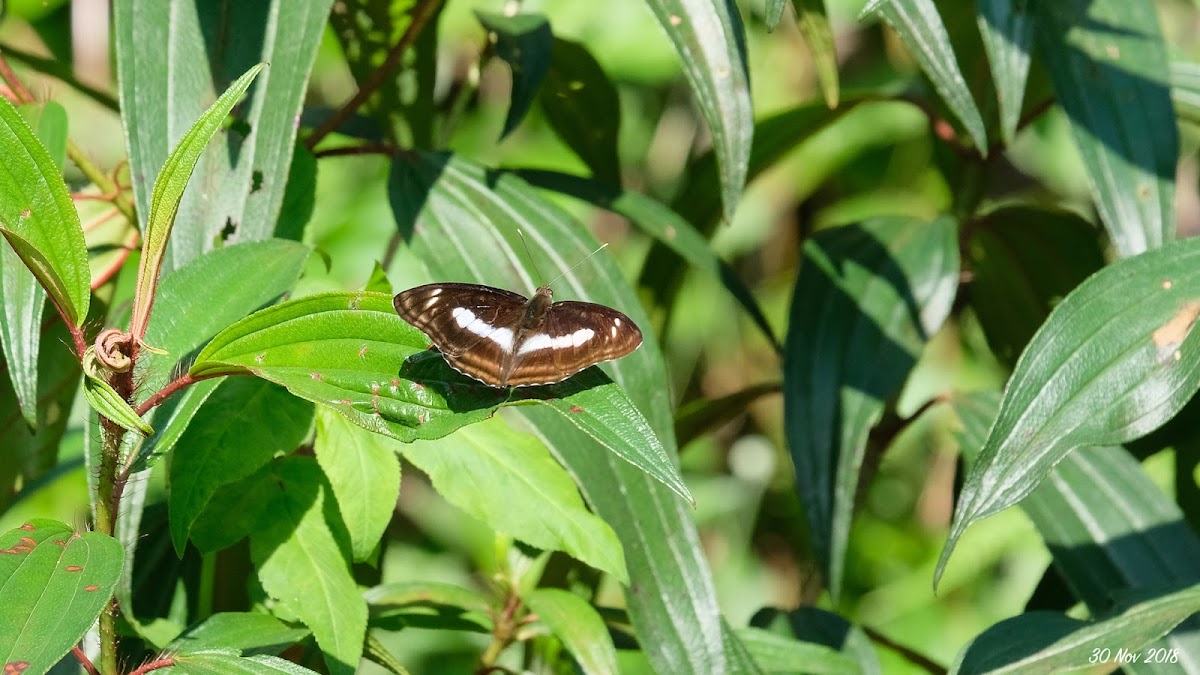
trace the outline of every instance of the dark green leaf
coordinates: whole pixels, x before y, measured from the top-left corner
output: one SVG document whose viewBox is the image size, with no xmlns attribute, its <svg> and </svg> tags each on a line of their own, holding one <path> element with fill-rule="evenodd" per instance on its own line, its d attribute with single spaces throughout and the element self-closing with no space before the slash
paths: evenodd
<svg viewBox="0 0 1200 675">
<path fill-rule="evenodd" d="M 367 625 L 367 606 L 355 583 L 346 553 L 347 542 L 341 540 L 331 523 L 336 523 L 336 510 L 328 484 L 315 461 L 308 457 L 289 457 L 272 463 L 273 478 L 277 485 L 270 510 L 274 517 L 263 520 L 263 528 L 251 535 L 251 554 L 264 590 L 302 620 L 312 630 L 330 673 L 337 675 L 354 673 L 360 659 Z"/>
<path fill-rule="evenodd" d="M 517 127 L 528 111 L 549 68 L 554 39 L 550 26 L 544 17 L 536 14 L 520 14 L 509 16 L 476 10 L 475 14 L 480 23 L 494 35 L 494 53 L 509 65 L 511 71 L 512 89 L 510 106 L 501 135 L 501 140 Z"/>
<path fill-rule="evenodd" d="M 808 46 L 814 62 L 814 68 L 821 86 L 826 106 L 833 110 L 838 107 L 840 95 L 839 72 L 836 48 L 832 28 L 828 18 L 824 0 L 792 0 L 792 4 L 797 16 L 798 26 Z"/>
<path fill-rule="evenodd" d="M 759 628 L 750 627 L 736 631 L 736 634 L 745 645 L 755 660 L 767 673 L 804 673 L 819 674 L 828 673 L 834 675 L 845 673 L 861 673 L 857 662 L 836 650 L 823 644 L 801 641 Z"/>
<path fill-rule="evenodd" d="M 851 671 L 874 675 L 881 672 L 879 661 L 872 642 L 862 629 L 850 623 L 838 614 L 813 607 L 802 607 L 790 612 L 769 608 L 758 611 L 750 622 L 752 627 L 789 640 L 797 640 L 801 644 L 813 646 L 822 645 L 834 650 L 854 663 Z M 756 642 L 767 639 L 760 635 L 744 636 L 747 647 L 753 650 Z M 814 668 L 831 663 L 827 656 L 813 663 Z"/>
<path fill-rule="evenodd" d="M 448 501 L 496 530 L 543 550 L 560 550 L 627 583 L 628 577 L 621 545 L 608 525 L 586 509 L 572 480 L 552 458 L 536 438 L 515 432 L 499 419 L 493 418 L 467 427 L 439 440 L 408 444 L 401 450 L 407 459 L 429 476 L 436 490 Z"/>
<path fill-rule="evenodd" d="M 977 0 L 978 24 L 987 56 L 1000 113 L 1000 131 L 1002 139 L 1007 146 L 1012 143 L 1020 120 L 1026 85 L 1029 73 L 1034 34 L 1034 24 L 1027 7 L 1029 0 Z"/>
<path fill-rule="evenodd" d="M 88 313 L 91 292 L 86 247 L 78 216 L 58 166 L 15 108 L 5 98 L 0 104 L 0 153 L 5 159 L 0 170 L 0 225 L 19 237 L 27 251 L 17 250 L 22 259 L 33 271 L 67 320 L 78 327 Z M 44 266 L 41 274 L 33 265 Z M 13 236 L 6 236 L 11 245 Z"/>
<path fill-rule="evenodd" d="M 808 523 L 829 590 L 836 601 L 841 590 L 845 554 L 870 429 L 880 420 L 886 403 L 901 388 L 928 339 L 944 321 L 956 293 L 959 269 L 955 222 L 947 216 L 930 222 L 895 216 L 821 231 L 808 239 L 790 313 L 784 365 L 785 429 L 796 472 L 796 489 L 805 505 Z"/>
<path fill-rule="evenodd" d="M 486 599 L 478 592 L 449 584 L 423 581 L 419 582 L 395 582 L 377 586 L 366 591 L 364 595 L 370 610 L 370 627 L 394 631 L 409 627 L 435 628 L 490 633 L 493 629 L 489 605 Z"/>
<path fill-rule="evenodd" d="M 316 438 L 313 446 L 316 458 L 328 479 L 350 539 L 353 561 L 365 561 L 377 547 L 396 507 L 401 478 L 399 461 L 396 454 L 401 444 L 382 435 L 373 433 L 352 424 L 344 417 L 327 408 L 320 408 L 316 416 Z"/>
<path fill-rule="evenodd" d="M 159 278 L 163 270 L 168 243 L 186 186 L 204 149 L 219 129 L 232 109 L 265 65 L 261 63 L 254 66 L 230 86 L 199 118 L 183 136 L 167 158 L 156 178 L 149 205 L 149 213 L 143 226 L 143 242 L 130 330 L 135 339 L 141 340 L 145 333 Z"/>
<path fill-rule="evenodd" d="M 189 652 L 171 657 L 176 665 L 158 669 L 163 675 L 171 675 L 175 673 L 190 675 L 315 675 L 314 671 L 310 670 L 285 659 L 267 655 L 258 655 L 247 657 L 241 657 L 232 649 Z"/>
<path fill-rule="evenodd" d="M 46 672 L 82 638 L 108 603 L 122 568 L 124 551 L 116 540 L 97 532 L 74 533 L 64 525 L 51 521 L 37 521 L 0 535 L 0 616 L 0 664 L 25 663 L 18 671 Z"/>
<path fill-rule="evenodd" d="M 522 598 L 539 620 L 559 639 L 574 658 L 584 674 L 605 674 L 618 672 L 615 647 L 602 618 L 590 604 L 578 596 L 568 591 L 554 588 L 534 589 Z"/>
<path fill-rule="evenodd" d="M 294 397 L 271 383 L 256 379 L 240 377 L 228 379 L 220 385 L 192 420 L 171 455 L 169 504 L 172 541 L 177 552 L 182 553 L 191 526 L 219 487 L 249 476 L 270 461 L 275 454 L 292 451 L 308 433 L 312 422 L 313 409 L 311 405 Z"/>
<path fill-rule="evenodd" d="M 1144 660 L 1143 648 L 1164 635 L 1175 626 L 1200 610 L 1200 584 L 1139 603 L 1101 620 L 1089 622 L 1050 612 L 1030 612 L 1002 621 L 980 634 L 961 652 L 951 671 L 1000 673 L 1049 672 L 1115 666 Z M 1108 659 L 1097 657 L 1098 653 L 1112 655 Z M 1130 656 L 1121 658 L 1122 651 Z"/>
<path fill-rule="evenodd" d="M 598 182 L 618 187 L 621 183 L 620 165 L 617 152 L 620 123 L 620 107 L 616 88 L 588 50 L 581 44 L 555 37 L 548 73 L 539 91 L 539 99 L 548 121 L 562 140 L 583 160 Z"/>
<path fill-rule="evenodd" d="M 239 613 L 227 612 L 215 614 L 187 630 L 171 642 L 166 648 L 166 652 L 180 655 L 221 648 L 239 650 L 244 657 L 256 654 L 277 654 L 309 635 L 309 630 L 290 626 L 268 614 L 249 612 Z"/>
<path fill-rule="evenodd" d="M 1021 355 L 1006 389 L 999 416 L 977 461 L 967 476 L 937 573 L 938 577 L 963 530 L 972 523 L 1019 502 L 1071 451 L 1082 446 L 1119 444 L 1144 435 L 1175 415 L 1200 387 L 1200 339 L 1191 333 L 1200 310 L 1200 240 L 1189 239 L 1112 264 L 1086 280 L 1058 305 Z"/>
<path fill-rule="evenodd" d="M 1040 55 L 1054 83 L 1055 92 L 1071 123 L 1100 215 L 1120 255 L 1129 256 L 1157 247 L 1175 238 L 1174 183 L 1179 147 L 1178 131 L 1166 78 L 1169 68 L 1166 47 L 1153 4 L 1115 0 L 1064 0 L 1029 3 L 1037 21 L 1037 42 Z"/>
<path fill-rule="evenodd" d="M 272 63 L 238 116 L 239 123 L 219 132 L 220 142 L 208 144 L 196 165 L 195 178 L 178 206 L 180 229 L 172 234 L 162 263 L 165 271 L 175 269 L 212 247 L 227 225 L 232 225 L 236 242 L 268 238 L 275 232 L 286 187 L 310 72 L 329 17 L 332 0 L 213 3 L 204 2 L 178 6 L 153 0 L 121 0 L 112 4 L 113 38 L 121 104 L 137 210 L 144 233 L 149 233 L 154 175 L 167 159 L 170 150 L 224 89 L 254 63 Z"/>
<path fill-rule="evenodd" d="M 1015 206 L 996 209 L 975 223 L 967 249 L 972 276 L 970 300 L 990 345 L 1000 360 L 1012 364 L 1055 305 L 1088 276 L 1101 268 L 1104 262 L 1097 229 L 1072 212 Z"/>
<path fill-rule="evenodd" d="M 752 141 L 755 129 L 751 99 L 744 30 L 737 7 L 726 0 L 710 2 L 690 2 L 686 0 L 649 0 L 648 4 L 679 54 L 684 71 L 711 134 L 719 172 L 719 189 L 725 222 L 732 221 L 746 181 Z"/>
</svg>

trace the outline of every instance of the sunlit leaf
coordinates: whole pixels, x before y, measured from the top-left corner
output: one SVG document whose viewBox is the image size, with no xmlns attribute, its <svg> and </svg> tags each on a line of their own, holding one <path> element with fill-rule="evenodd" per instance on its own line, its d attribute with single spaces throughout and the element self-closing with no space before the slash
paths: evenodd
<svg viewBox="0 0 1200 675">
<path fill-rule="evenodd" d="M 573 656 L 584 674 L 608 674 L 617 673 L 616 652 L 610 635 L 603 620 L 590 604 L 578 596 L 566 590 L 551 588 L 534 589 L 522 598 L 541 623 L 547 626 Z"/>
<path fill-rule="evenodd" d="M 365 561 L 377 547 L 396 507 L 401 478 L 399 461 L 396 454 L 401 444 L 382 435 L 369 432 L 351 423 L 342 416 L 327 408 L 319 408 L 316 417 L 316 436 L 313 446 L 316 458 L 328 479 L 350 539 L 354 561 Z"/>
<path fill-rule="evenodd" d="M 539 99 L 547 120 L 562 140 L 583 160 L 596 180 L 607 185 L 617 186 L 621 184 L 620 165 L 617 152 L 620 123 L 620 108 L 617 90 L 601 67 L 584 45 L 555 37 L 548 71 L 539 91 Z"/>
</svg>

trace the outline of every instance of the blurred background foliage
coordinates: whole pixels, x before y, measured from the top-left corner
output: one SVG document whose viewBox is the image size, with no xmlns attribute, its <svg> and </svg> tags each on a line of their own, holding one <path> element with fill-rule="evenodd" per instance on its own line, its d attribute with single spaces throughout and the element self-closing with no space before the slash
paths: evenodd
<svg viewBox="0 0 1200 675">
<path fill-rule="evenodd" d="M 957 455 L 956 422 L 946 409 L 936 409 L 904 428 L 883 456 L 852 527 L 840 612 L 879 640 L 947 665 L 968 640 L 1003 618 L 1022 612 L 1049 565 L 1050 556 L 1021 510 L 1011 509 L 972 528 L 935 595 L 930 582 L 951 514 Z M 956 198 L 939 154 L 947 152 L 923 110 L 909 101 L 878 98 L 854 106 L 806 139 L 750 183 L 733 221 L 719 225 L 711 244 L 753 291 L 775 333 L 783 336 L 803 238 L 812 232 L 882 214 L 908 214 L 928 218 L 951 209 Z M 782 397 L 776 389 L 753 400 L 741 414 L 681 447 L 683 470 L 698 504 L 695 515 L 724 614 L 733 626 L 743 626 L 760 607 L 830 606 L 816 577 L 783 433 Z M 586 2 L 525 0 L 521 11 L 545 14 L 557 36 L 580 42 L 592 53 L 619 91 L 619 156 L 624 185 L 669 204 L 681 189 L 692 160 L 710 143 L 671 45 L 641 0 Z M 6 1 L 0 43 L 39 99 L 57 100 L 69 110 L 70 135 L 99 166 L 117 167 L 125 153 L 119 117 L 101 100 L 44 73 L 54 73 L 40 58 L 102 93 L 115 91 L 105 2 Z M 509 105 L 509 70 L 495 58 L 475 72 L 487 39 L 474 10 L 501 11 L 500 3 L 449 1 L 440 19 L 436 101 L 477 76 L 478 84 L 449 128 L 434 130 L 444 146 L 489 165 L 588 173 L 586 165 L 559 139 L 539 106 L 499 143 Z M 663 333 L 674 400 L 713 399 L 780 380 L 780 357 L 712 275 L 689 271 Z M 362 288 L 397 230 L 386 192 L 388 156 L 360 154 L 321 158 L 306 241 L 325 255 L 312 257 L 294 295 Z M 483 525 L 443 502 L 416 470 L 406 464 L 398 514 L 388 532 L 383 578 L 445 581 L 469 585 L 495 565 L 493 536 Z M 999 162 L 1010 194 L 1021 192 L 1079 215 L 1086 231 L 1100 236 L 1085 177 L 1062 110 L 1053 107 L 1021 131 Z M 934 394 L 1002 387 L 1016 353 L 988 343 L 973 310 L 959 305 L 933 338 L 897 401 L 896 411 L 909 416 Z M 742 2 L 756 118 L 823 100 L 810 54 L 790 11 L 773 32 L 765 28 L 761 1 Z M 857 91 L 907 90 L 919 77 L 917 65 L 894 33 L 876 19 L 858 20 L 864 1 L 827 0 L 844 100 Z M 88 508 L 83 452 L 85 404 L 75 401 L 58 468 L 0 515 L 0 532 L 38 515 L 82 525 Z M 411 628 L 384 638 L 394 653 L 410 654 L 413 673 L 470 669 L 488 636 Z M 584 222 L 618 257 L 629 278 L 636 278 L 652 240 L 619 218 L 554 193 L 545 193 Z M 337 107 L 355 91 L 354 77 L 333 28 L 322 41 L 306 102 L 312 110 Z M 1183 120 L 1177 211 L 1180 235 L 1200 231 L 1196 127 Z M 1186 0 L 1155 2 L 1171 50 L 1185 59 L 1200 56 L 1200 13 Z M 427 280 L 420 262 L 401 249 L 386 271 L 397 290 Z M 878 652 L 885 672 L 922 671 L 894 648 Z M 1150 474 L 1170 492 L 1170 461 L 1156 455 L 1145 462 Z M 87 182 L 68 164 L 68 183 L 82 189 Z"/>
</svg>

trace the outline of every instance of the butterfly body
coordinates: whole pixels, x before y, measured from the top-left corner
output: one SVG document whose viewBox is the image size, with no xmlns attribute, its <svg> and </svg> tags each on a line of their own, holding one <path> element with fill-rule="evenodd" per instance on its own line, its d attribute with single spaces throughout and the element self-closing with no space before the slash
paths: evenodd
<svg viewBox="0 0 1200 675">
<path fill-rule="evenodd" d="M 440 283 L 416 287 L 397 294 L 393 300 L 397 314 L 429 337 L 451 367 L 468 376 L 494 387 L 513 387 L 557 383 L 594 364 L 624 356 L 639 347 L 643 337 L 637 326 L 621 312 L 598 304 L 572 301 L 554 302 L 549 286 L 539 287 L 531 298 L 489 286 L 461 283 Z"/>
</svg>

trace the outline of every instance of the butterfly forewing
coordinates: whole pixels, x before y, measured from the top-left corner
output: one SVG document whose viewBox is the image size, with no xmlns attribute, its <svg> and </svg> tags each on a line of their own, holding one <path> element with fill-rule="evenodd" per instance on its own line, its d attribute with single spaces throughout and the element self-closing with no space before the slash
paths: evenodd
<svg viewBox="0 0 1200 675">
<path fill-rule="evenodd" d="M 518 294 L 488 286 L 460 283 L 441 283 L 412 288 L 395 296 L 394 305 L 399 315 L 428 336 L 453 368 L 475 379 L 496 387 L 550 384 L 560 381 L 594 364 L 626 355 L 636 349 L 642 342 L 640 330 L 628 317 L 614 309 L 586 302 L 562 302 L 550 304 L 551 292 L 543 286 L 531 301 Z"/>
</svg>

